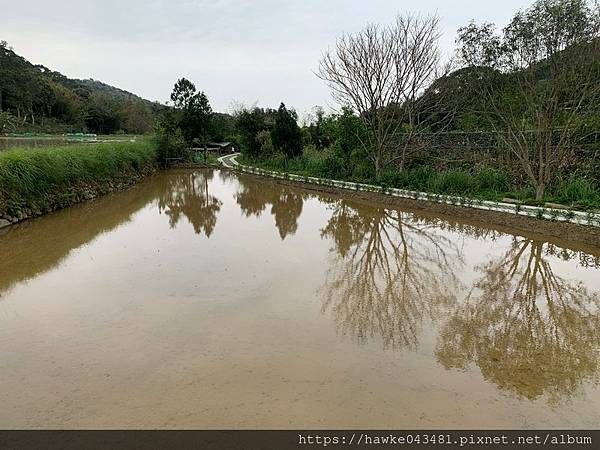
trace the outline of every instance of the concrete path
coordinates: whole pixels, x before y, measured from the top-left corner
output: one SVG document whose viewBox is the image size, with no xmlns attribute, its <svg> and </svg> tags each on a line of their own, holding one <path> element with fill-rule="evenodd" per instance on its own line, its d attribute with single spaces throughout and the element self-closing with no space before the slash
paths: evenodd
<svg viewBox="0 0 600 450">
<path fill-rule="evenodd" d="M 236 153 L 234 154 L 226 155 L 218 158 L 218 161 L 224 166 L 228 168 L 232 168 L 238 165 L 238 163 L 236 159 L 240 154 L 241 153 Z"/>
</svg>

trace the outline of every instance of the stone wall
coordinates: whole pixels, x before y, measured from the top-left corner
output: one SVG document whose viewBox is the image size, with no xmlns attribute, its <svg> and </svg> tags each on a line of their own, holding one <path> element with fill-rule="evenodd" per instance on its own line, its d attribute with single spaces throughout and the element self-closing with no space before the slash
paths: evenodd
<svg viewBox="0 0 600 450">
<path fill-rule="evenodd" d="M 441 170 L 452 168 L 468 168 L 489 167 L 510 169 L 518 166 L 518 161 L 507 146 L 501 133 L 485 132 L 450 132 L 446 133 L 421 133 L 414 135 L 409 138 L 404 134 L 397 137 L 394 144 L 398 151 L 406 146 L 409 157 L 407 165 L 429 164 Z M 576 173 L 600 180 L 600 133 L 593 133 L 574 144 L 570 156 L 566 160 L 562 168 L 563 173 Z"/>
</svg>

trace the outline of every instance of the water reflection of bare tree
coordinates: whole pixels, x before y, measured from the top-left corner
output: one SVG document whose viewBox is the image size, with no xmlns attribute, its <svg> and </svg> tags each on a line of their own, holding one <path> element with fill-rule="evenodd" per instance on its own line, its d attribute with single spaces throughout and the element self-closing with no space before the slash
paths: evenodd
<svg viewBox="0 0 600 450">
<path fill-rule="evenodd" d="M 501 258 L 479 267 L 483 275 L 476 283 L 465 304 L 458 308 L 440 334 L 436 353 L 439 361 L 447 368 L 466 369 L 472 361 L 479 367 L 484 377 L 501 387 L 533 400 L 546 393 L 551 401 L 556 401 L 563 395 L 573 393 L 584 379 L 597 378 L 600 343 L 600 299 L 597 293 L 590 293 L 582 283 L 571 282 L 554 274 L 550 255 L 565 256 L 565 252 L 557 252 L 555 247 L 538 241 L 515 237 L 510 248 Z"/>
<path fill-rule="evenodd" d="M 419 331 L 424 319 L 435 320 L 442 307 L 450 305 L 455 301 L 455 288 L 459 285 L 455 272 L 463 263 L 459 246 L 441 232 L 434 222 L 429 223 L 416 220 L 406 213 L 356 204 L 341 200 L 333 204 L 333 213 L 327 225 L 322 231 L 322 237 L 331 239 L 334 244 L 334 260 L 323 288 L 323 312 L 331 311 L 340 331 L 356 338 L 361 344 L 376 336 L 381 337 L 385 348 L 415 348 L 418 344 Z"/>
<path fill-rule="evenodd" d="M 196 234 L 204 233 L 208 238 L 213 233 L 222 202 L 209 193 L 209 181 L 214 177 L 214 172 L 210 171 L 198 171 L 171 175 L 165 179 L 168 186 L 163 190 L 158 200 L 159 212 L 164 211 L 169 218 L 170 226 L 174 227 L 184 215 L 192 225 Z"/>
<path fill-rule="evenodd" d="M 298 225 L 298 220 L 302 212 L 303 206 L 303 196 L 298 192 L 283 186 L 255 182 L 245 183 L 243 177 L 239 177 L 241 189 L 236 195 L 236 200 L 241 209 L 243 214 L 247 217 L 254 216 L 259 217 L 267 207 L 267 205 L 271 205 L 271 213 L 274 217 L 276 226 L 282 240 L 291 235 L 296 233 Z"/>
</svg>

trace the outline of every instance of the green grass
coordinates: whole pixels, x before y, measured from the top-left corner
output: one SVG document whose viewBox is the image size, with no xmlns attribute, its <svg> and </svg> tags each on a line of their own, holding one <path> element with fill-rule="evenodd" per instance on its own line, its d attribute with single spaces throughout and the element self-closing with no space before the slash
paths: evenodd
<svg viewBox="0 0 600 450">
<path fill-rule="evenodd" d="M 379 178 L 364 164 L 341 157 L 330 151 L 319 152 L 308 148 L 300 157 L 289 159 L 282 155 L 275 155 L 267 159 L 253 160 L 244 155 L 237 159 L 242 164 L 258 166 L 266 169 L 309 176 L 335 179 L 353 182 L 362 182 L 382 186 L 382 188 L 393 188 L 494 201 L 500 201 L 505 198 L 512 198 L 531 205 L 537 205 L 534 190 L 525 186 L 518 186 L 510 172 L 490 167 L 470 170 L 454 169 L 439 171 L 430 166 L 419 166 L 404 171 L 392 170 L 387 171 Z M 559 203 L 579 209 L 588 210 L 600 208 L 600 186 L 590 180 L 572 175 L 569 179 L 560 180 L 548 188 L 544 201 Z"/>
<path fill-rule="evenodd" d="M 198 153 L 193 156 L 193 162 L 198 163 L 204 163 L 206 164 L 218 166 L 219 164 L 218 157 L 220 156 L 213 153 L 207 153 L 209 154 L 205 157 L 204 153 Z"/>
<path fill-rule="evenodd" d="M 389 187 L 447 195 L 463 196 L 493 200 L 498 200 L 506 196 L 510 189 L 510 177 L 506 172 L 488 168 L 470 173 L 464 170 L 454 169 L 443 171 L 438 171 L 428 166 L 421 166 L 412 169 L 401 171 L 390 171 L 383 175 L 379 181 L 371 180 L 371 182 Z"/>
<path fill-rule="evenodd" d="M 558 203 L 570 205 L 584 209 L 600 208 L 600 192 L 593 182 L 583 177 L 572 175 L 568 178 L 559 180 L 556 186 L 551 191 Z"/>
<path fill-rule="evenodd" d="M 44 208 L 48 197 L 68 190 L 76 185 L 102 183 L 137 173 L 155 161 L 156 153 L 154 145 L 148 140 L 141 140 L 135 143 L 125 142 L 117 142 L 98 144 L 73 144 L 60 147 L 51 147 L 31 149 L 12 149 L 0 153 L 0 213 L 13 214 L 22 208 Z"/>
</svg>

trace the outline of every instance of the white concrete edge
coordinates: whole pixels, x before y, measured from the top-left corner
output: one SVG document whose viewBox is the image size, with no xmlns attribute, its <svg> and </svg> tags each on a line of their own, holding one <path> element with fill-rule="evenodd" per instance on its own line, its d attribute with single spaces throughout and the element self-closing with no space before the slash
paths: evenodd
<svg viewBox="0 0 600 450">
<path fill-rule="evenodd" d="M 465 197 L 461 197 L 391 188 L 386 188 L 378 186 L 344 181 L 312 177 L 273 171 L 240 164 L 234 159 L 240 154 L 233 154 L 217 159 L 226 167 L 248 173 L 275 178 L 346 189 L 362 192 L 369 192 L 380 193 L 396 197 L 447 204 L 485 210 L 508 213 L 534 218 L 573 223 L 581 225 L 600 227 L 600 214 L 579 211 L 496 202 Z M 230 166 L 228 162 L 234 163 Z M 228 159 L 227 163 L 224 159 Z"/>
</svg>

